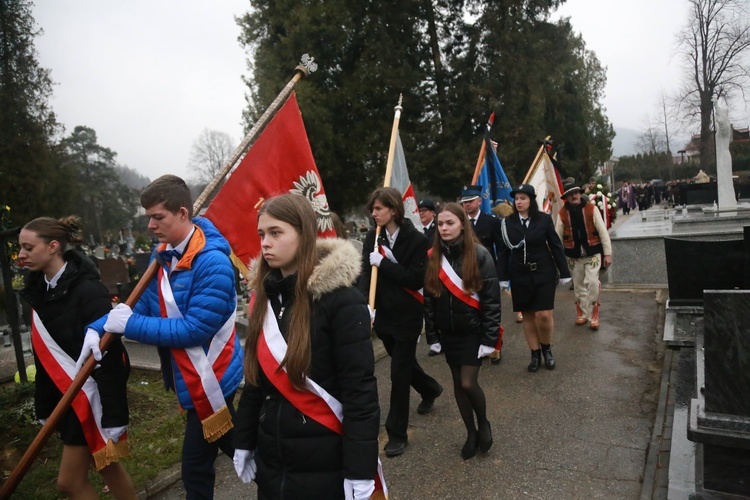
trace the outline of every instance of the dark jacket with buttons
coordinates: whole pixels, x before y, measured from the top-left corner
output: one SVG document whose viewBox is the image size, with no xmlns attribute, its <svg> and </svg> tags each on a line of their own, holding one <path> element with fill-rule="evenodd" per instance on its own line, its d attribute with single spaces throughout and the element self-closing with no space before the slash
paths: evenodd
<svg viewBox="0 0 750 500">
<path fill-rule="evenodd" d="M 75 361 L 81 354 L 86 326 L 111 310 L 111 301 L 106 287 L 100 282 L 98 270 L 90 259 L 74 250 L 67 250 L 64 255 L 67 265 L 55 288 L 48 290 L 43 272 L 30 272 L 27 285 L 21 292 L 21 297 L 31 305 L 54 340 Z M 120 427 L 128 424 L 128 409 L 126 384 L 129 373 L 129 359 L 119 336 L 115 336 L 100 364 L 99 368 L 91 374 L 97 385 L 103 410 L 101 425 L 105 427 Z M 35 381 L 35 406 L 37 419 L 47 419 L 63 395 L 53 383 L 45 367 L 35 353 L 35 362 L 37 370 Z"/>
<path fill-rule="evenodd" d="M 481 243 L 489 252 L 496 267 L 496 273 L 499 273 L 499 268 L 497 265 L 498 256 L 503 245 L 501 231 L 501 220 L 494 216 L 485 213 L 479 212 L 476 221 L 473 225 L 474 232 Z"/>
<path fill-rule="evenodd" d="M 555 230 L 551 216 L 545 213 L 540 213 L 531 220 L 528 228 L 524 228 L 517 213 L 513 213 L 502 221 L 505 226 L 505 232 L 511 245 L 515 246 L 525 238 L 526 244 L 513 250 L 505 244 L 502 245 L 498 260 L 499 276 L 500 281 L 509 281 L 513 284 L 536 285 L 561 278 L 569 278 L 570 274 L 561 241 Z"/>
<path fill-rule="evenodd" d="M 256 483 L 263 498 L 312 499 L 344 499 L 343 479 L 374 479 L 377 473 L 378 443 L 380 415 L 372 345 L 370 338 L 370 320 L 365 299 L 353 285 L 360 271 L 359 253 L 349 242 L 338 239 L 318 240 L 319 263 L 310 279 L 309 288 L 313 309 L 313 323 L 311 327 L 311 364 L 308 377 L 343 404 L 343 435 L 339 435 L 302 413 L 284 397 L 261 371 L 259 386 L 245 385 L 238 406 L 235 422 L 235 444 L 237 449 L 254 450 L 257 467 Z M 282 335 L 286 338 L 289 319 L 295 305 L 292 299 L 296 274 L 282 279 L 280 273 L 274 271 L 263 284 L 273 307 L 268 313 L 276 315 Z"/>
<path fill-rule="evenodd" d="M 479 297 L 480 309 L 473 308 L 453 295 L 444 284 L 441 284 L 442 291 L 438 298 L 429 293 L 425 292 L 425 328 L 428 344 L 440 342 L 440 336 L 445 333 L 456 334 L 468 334 L 480 333 L 480 343 L 487 346 L 494 347 L 497 341 L 501 320 L 501 305 L 500 290 L 493 260 L 488 250 L 478 244 L 475 248 L 483 287 L 477 293 Z M 463 242 L 450 245 L 442 245 L 441 250 L 454 271 L 461 277 L 464 254 Z"/>
<path fill-rule="evenodd" d="M 384 334 L 403 339 L 416 339 L 422 331 L 424 309 L 423 304 L 404 288 L 417 292 L 423 287 L 428 251 L 430 244 L 425 235 L 414 227 L 410 220 L 404 219 L 399 230 L 394 247 L 390 249 L 398 263 L 392 262 L 384 256 L 379 266 L 375 302 L 376 315 L 373 327 L 378 334 Z M 359 287 L 363 294 L 368 298 L 372 268 L 368 257 L 374 248 L 375 230 L 370 230 L 365 239 L 362 256 L 362 275 L 359 281 Z M 385 230 L 381 229 L 379 243 L 386 247 L 390 247 Z"/>
</svg>

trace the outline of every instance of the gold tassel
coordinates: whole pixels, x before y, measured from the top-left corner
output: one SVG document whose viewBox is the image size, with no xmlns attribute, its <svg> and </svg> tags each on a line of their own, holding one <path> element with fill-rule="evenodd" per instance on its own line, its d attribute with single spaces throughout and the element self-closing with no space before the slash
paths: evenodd
<svg viewBox="0 0 750 500">
<path fill-rule="evenodd" d="M 110 438 L 105 446 L 105 447 L 92 454 L 94 459 L 96 469 L 98 472 L 112 463 L 119 461 L 119 459 L 130 455 L 129 445 L 126 439 L 122 439 L 115 443 Z"/>
<path fill-rule="evenodd" d="M 204 438 L 209 442 L 214 442 L 229 431 L 233 426 L 231 415 L 227 406 L 223 406 L 220 410 L 201 421 L 203 430 Z"/>
<path fill-rule="evenodd" d="M 376 491 L 371 495 L 370 500 L 387 500 L 387 498 L 382 490 L 378 491 Z"/>
</svg>

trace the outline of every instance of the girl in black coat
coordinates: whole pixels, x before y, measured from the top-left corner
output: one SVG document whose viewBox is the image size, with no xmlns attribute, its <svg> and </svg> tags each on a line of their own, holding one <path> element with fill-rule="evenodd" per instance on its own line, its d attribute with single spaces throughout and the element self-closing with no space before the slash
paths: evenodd
<svg viewBox="0 0 750 500">
<path fill-rule="evenodd" d="M 37 418 L 43 421 L 48 418 L 62 397 L 62 392 L 53 380 L 75 377 L 75 361 L 83 349 L 85 326 L 111 310 L 111 301 L 105 286 L 100 281 L 98 271 L 91 260 L 74 250 L 66 250 L 67 244 L 82 241 L 77 217 L 68 217 L 60 220 L 44 217 L 29 222 L 21 231 L 19 238 L 20 247 L 19 258 L 31 271 L 21 296 L 33 307 L 35 320 L 33 331 L 34 355 L 37 372 L 35 382 L 35 406 Z M 97 449 L 90 432 L 86 434 L 75 411 L 70 408 L 61 418 L 58 428 L 64 446 L 57 483 L 59 489 L 72 498 L 98 498 L 98 493 L 88 481 L 88 470 L 94 462 L 115 498 L 138 498 L 132 480 L 122 465 L 116 461 L 118 453 L 127 454 L 126 440 L 119 441 L 128 425 L 128 413 L 126 384 L 129 371 L 128 357 L 120 339 L 115 338 L 92 375 L 100 400 L 102 434 L 109 439 L 108 450 Z M 57 353 L 57 358 L 42 354 L 47 352 Z M 49 338 L 40 334 L 40 330 L 47 330 Z M 108 454 L 114 448 L 116 453 Z"/>
<path fill-rule="evenodd" d="M 237 408 L 235 468 L 243 482 L 256 481 L 260 498 L 320 499 L 369 498 L 375 489 L 378 466 L 378 437 L 380 416 L 368 311 L 363 295 L 353 286 L 360 271 L 358 252 L 350 242 L 335 238 L 316 241 L 315 213 L 307 200 L 300 195 L 286 194 L 268 200 L 260 209 L 258 219 L 262 256 L 256 263 L 255 275 L 251 280 L 254 296 L 249 320 L 245 364 L 246 383 Z M 324 392 L 334 401 L 329 407 L 323 399 Z M 332 410 L 338 405 L 339 414 L 331 420 Z"/>
<path fill-rule="evenodd" d="M 498 262 L 500 273 L 501 288 L 510 285 L 514 311 L 523 313 L 523 321 L 525 337 L 531 350 L 531 361 L 527 371 L 534 372 L 538 371 L 543 354 L 546 368 L 552 370 L 555 366 L 555 361 L 551 351 L 551 342 L 554 326 L 553 314 L 555 291 L 559 279 L 560 284 L 568 284 L 571 280 L 561 240 L 557 234 L 550 216 L 539 211 L 534 188 L 531 184 L 522 184 L 510 193 L 514 198 L 514 213 L 502 220 L 502 231 L 504 243 Z"/>
<path fill-rule="evenodd" d="M 493 353 L 499 332 L 501 316 L 500 293 L 494 261 L 488 250 L 478 243 L 464 210 L 457 203 L 448 203 L 438 215 L 437 222 L 439 238 L 435 240 L 429 258 L 425 281 L 425 328 L 429 344 L 440 342 L 452 375 L 455 399 L 469 435 L 460 455 L 466 460 L 475 455 L 477 447 L 483 452 L 487 452 L 492 444 L 491 426 L 486 416 L 486 401 L 484 392 L 477 382 L 482 358 Z"/>
</svg>

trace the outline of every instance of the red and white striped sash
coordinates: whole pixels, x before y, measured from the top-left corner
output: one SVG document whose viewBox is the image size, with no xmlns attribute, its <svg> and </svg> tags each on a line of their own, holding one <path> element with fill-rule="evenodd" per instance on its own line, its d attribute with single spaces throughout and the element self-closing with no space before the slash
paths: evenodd
<svg viewBox="0 0 750 500">
<path fill-rule="evenodd" d="M 303 414 L 328 428 L 339 435 L 343 435 L 343 408 L 341 403 L 323 388 L 309 378 L 304 379 L 307 391 L 301 391 L 293 387 L 286 370 L 281 364 L 286 355 L 287 349 L 287 344 L 281 333 L 269 299 L 261 334 L 258 339 L 257 353 L 259 365 L 266 376 L 281 394 L 296 408 Z M 387 489 L 380 460 L 378 459 L 377 475 L 375 479 L 375 490 L 371 498 L 387 498 Z"/>
<path fill-rule="evenodd" d="M 442 255 L 441 262 L 441 267 L 438 274 L 441 281 L 453 296 L 475 309 L 480 310 L 480 300 L 479 295 L 475 292 L 469 294 L 464 290 L 462 280 L 451 266 L 446 257 Z"/>
<path fill-rule="evenodd" d="M 76 395 L 71 405 L 82 426 L 84 436 L 95 461 L 96 469 L 100 470 L 128 453 L 127 438 L 127 431 L 120 437 L 117 443 L 113 443 L 107 436 L 101 426 L 102 408 L 98 387 L 95 380 L 90 375 Z M 77 374 L 76 363 L 56 342 L 46 328 L 36 311 L 32 312 L 32 343 L 33 349 L 52 381 L 61 393 L 65 394 L 72 383 Z"/>
<path fill-rule="evenodd" d="M 424 303 L 423 287 L 418 290 L 411 289 L 404 287 L 401 288 L 408 293 L 418 301 L 422 304 Z M 392 262 L 398 264 L 398 262 L 393 254 L 391 249 L 383 245 L 379 245 L 378 247 L 381 254 Z"/>
<path fill-rule="evenodd" d="M 182 376 L 198 416 L 201 420 L 204 436 L 208 442 L 212 442 L 218 439 L 233 427 L 230 414 L 219 382 L 230 363 L 234 352 L 236 311 L 230 317 L 213 337 L 207 353 L 199 346 L 184 348 L 171 348 L 171 353 Z M 161 267 L 159 273 L 159 302 L 162 317 L 175 318 L 183 318 L 174 298 L 168 275 Z"/>
</svg>

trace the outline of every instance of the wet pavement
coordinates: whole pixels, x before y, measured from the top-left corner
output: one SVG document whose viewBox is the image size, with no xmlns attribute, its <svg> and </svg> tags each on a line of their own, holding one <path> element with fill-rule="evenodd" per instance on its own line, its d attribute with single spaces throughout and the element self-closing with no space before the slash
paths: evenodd
<svg viewBox="0 0 750 500">
<path fill-rule="evenodd" d="M 391 498 L 473 498 L 546 499 L 601 498 L 614 499 L 651 498 L 657 472 L 646 467 L 649 447 L 661 446 L 659 442 L 650 445 L 657 409 L 664 351 L 660 325 L 663 321 L 663 292 L 610 290 L 602 291 L 601 328 L 596 332 L 574 325 L 575 313 L 573 292 L 559 287 L 555 314 L 556 326 L 553 348 L 558 368 L 531 374 L 526 369 L 530 356 L 520 324 L 515 324 L 509 297 L 503 296 L 505 339 L 502 362 L 498 366 L 484 365 L 479 378 L 487 396 L 488 413 L 494 431 L 494 445 L 488 453 L 463 462 L 459 454 L 466 435 L 452 394 L 450 372 L 442 357 L 428 357 L 426 343 L 418 345 L 418 358 L 423 367 L 447 389 L 437 401 L 433 413 L 417 415 L 418 394 L 412 393 L 409 445 L 404 456 L 388 459 L 380 452 Z M 216 499 L 255 498 L 255 486 L 240 483 L 228 458 L 221 455 L 217 461 Z M 389 391 L 389 361 L 386 356 L 376 364 L 383 423 L 386 417 Z M 175 483 L 151 497 L 159 499 L 184 498 L 178 466 L 163 475 L 162 484 Z M 387 435 L 381 426 L 381 450 Z"/>
</svg>

